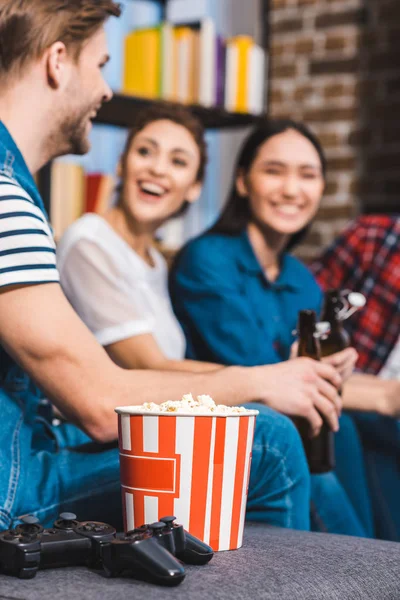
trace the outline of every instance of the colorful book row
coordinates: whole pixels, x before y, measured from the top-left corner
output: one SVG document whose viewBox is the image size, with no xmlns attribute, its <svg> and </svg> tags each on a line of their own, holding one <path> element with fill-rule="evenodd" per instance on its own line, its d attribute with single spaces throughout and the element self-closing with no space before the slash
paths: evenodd
<svg viewBox="0 0 400 600">
<path fill-rule="evenodd" d="M 264 110 L 264 98 L 266 74 L 266 53 L 250 36 L 238 36 L 224 40 L 216 33 L 214 21 L 210 18 L 206 18 L 195 24 L 174 26 L 165 22 L 156 27 L 135 30 L 126 36 L 124 52 L 125 60 L 122 93 L 153 99 L 161 98 L 187 104 L 199 104 L 207 107 L 220 106 L 231 112 L 261 114 Z"/>
<path fill-rule="evenodd" d="M 86 173 L 80 165 L 66 162 L 53 161 L 51 171 L 51 182 L 50 213 L 55 239 L 59 240 L 67 228 L 83 214 L 87 212 L 104 213 L 110 204 L 115 184 L 114 176 L 97 173 Z"/>
</svg>

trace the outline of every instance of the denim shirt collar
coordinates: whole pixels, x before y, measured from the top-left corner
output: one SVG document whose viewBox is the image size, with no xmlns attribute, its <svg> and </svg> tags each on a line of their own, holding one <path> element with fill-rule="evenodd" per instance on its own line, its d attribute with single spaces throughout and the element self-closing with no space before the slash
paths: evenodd
<svg viewBox="0 0 400 600">
<path fill-rule="evenodd" d="M 239 236 L 239 241 L 240 251 L 237 261 L 240 270 L 254 276 L 262 277 L 268 285 L 277 289 L 297 289 L 301 286 L 296 282 L 297 274 L 294 263 L 294 259 L 286 252 L 281 255 L 280 264 L 281 269 L 277 280 L 273 282 L 269 281 L 264 272 L 255 254 L 246 229 Z"/>
<path fill-rule="evenodd" d="M 17 181 L 21 186 L 31 197 L 35 203 L 45 215 L 48 218 L 43 202 L 33 177 L 29 170 L 23 157 L 13 138 L 3 122 L 0 121 L 0 172 L 5 175 Z"/>
</svg>

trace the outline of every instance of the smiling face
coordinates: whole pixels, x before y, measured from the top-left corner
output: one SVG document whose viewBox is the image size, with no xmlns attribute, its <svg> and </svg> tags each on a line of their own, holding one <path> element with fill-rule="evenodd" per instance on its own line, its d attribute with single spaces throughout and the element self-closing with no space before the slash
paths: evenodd
<svg viewBox="0 0 400 600">
<path fill-rule="evenodd" d="M 198 198 L 201 190 L 201 184 L 196 180 L 200 162 L 200 151 L 191 133 L 183 126 L 166 119 L 151 122 L 134 136 L 124 165 L 122 165 L 123 187 L 119 206 L 123 209 L 127 216 L 149 229 L 155 230 L 170 217 L 180 210 L 185 201 L 192 202 Z"/>
<path fill-rule="evenodd" d="M 92 125 L 92 121 L 103 102 L 111 99 L 112 93 L 102 74 L 102 69 L 109 59 L 104 28 L 100 28 L 87 42 L 83 48 L 76 62 L 70 59 L 69 78 L 64 90 L 64 110 L 60 108 L 61 120 L 59 128 L 60 145 L 67 146 L 67 151 L 76 154 L 85 154 L 90 148 L 88 138 Z"/>
<path fill-rule="evenodd" d="M 320 157 L 316 149 L 308 139 L 292 128 L 273 136 L 261 145 L 248 173 L 237 178 L 237 188 L 239 195 L 248 197 L 253 220 L 263 228 L 284 235 L 291 235 L 301 230 L 311 221 L 318 209 L 324 187 L 324 181 Z"/>
</svg>

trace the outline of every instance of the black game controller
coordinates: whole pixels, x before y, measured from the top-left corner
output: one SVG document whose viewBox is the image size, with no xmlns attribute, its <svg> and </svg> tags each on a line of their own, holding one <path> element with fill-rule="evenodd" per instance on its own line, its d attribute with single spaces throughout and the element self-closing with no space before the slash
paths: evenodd
<svg viewBox="0 0 400 600">
<path fill-rule="evenodd" d="M 39 568 L 46 568 L 85 565 L 94 569 L 103 570 L 106 576 L 111 577 L 128 571 L 134 578 L 144 580 L 161 585 L 174 586 L 182 582 L 186 574 L 178 559 L 189 564 L 205 564 L 212 558 L 213 552 L 211 548 L 184 530 L 182 526 L 175 524 L 173 517 L 167 517 L 156 523 L 145 525 L 126 534 L 117 534 L 114 528 L 104 523 L 87 521 L 79 523 L 73 513 L 62 513 L 53 528 L 45 529 L 39 524 L 38 519 L 32 516 L 23 517 L 21 524 L 15 528 L 0 533 L 0 572 L 26 579 L 33 578 Z"/>
<path fill-rule="evenodd" d="M 174 556 L 184 563 L 194 565 L 203 565 L 209 562 L 213 556 L 213 549 L 188 532 L 184 530 L 183 526 L 175 523 L 175 517 L 171 516 L 172 517 L 164 517 L 160 519 L 160 522 L 164 523 L 165 527 L 162 531 L 161 535 L 166 535 L 171 534 L 173 538 L 175 546 Z"/>
</svg>

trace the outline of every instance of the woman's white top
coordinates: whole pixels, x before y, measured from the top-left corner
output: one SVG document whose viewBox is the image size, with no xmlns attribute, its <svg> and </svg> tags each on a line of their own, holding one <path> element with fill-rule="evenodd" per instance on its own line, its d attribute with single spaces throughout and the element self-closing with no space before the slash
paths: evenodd
<svg viewBox="0 0 400 600">
<path fill-rule="evenodd" d="M 85 215 L 68 228 L 57 248 L 58 267 L 63 290 L 75 310 L 99 341 L 104 346 L 141 334 L 152 334 L 166 358 L 177 360 L 183 359 L 185 352 L 185 341 L 183 333 L 173 311 L 168 292 L 168 274 L 166 262 L 160 253 L 154 247 L 150 250 L 154 268 L 148 265 L 113 229 L 103 218 L 95 214 L 91 213 Z"/>
</svg>

